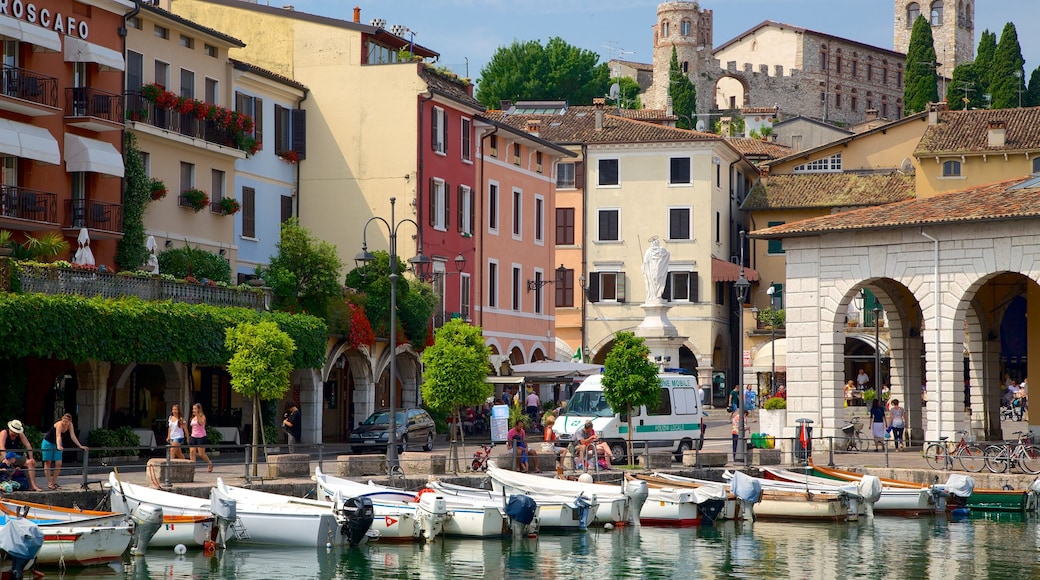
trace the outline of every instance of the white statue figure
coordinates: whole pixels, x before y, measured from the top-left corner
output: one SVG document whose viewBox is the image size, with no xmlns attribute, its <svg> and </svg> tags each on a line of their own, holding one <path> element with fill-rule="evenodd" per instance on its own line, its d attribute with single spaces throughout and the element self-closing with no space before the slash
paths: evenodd
<svg viewBox="0 0 1040 580">
<path fill-rule="evenodd" d="M 661 303 L 661 295 L 664 289 L 668 272 L 670 257 L 668 250 L 661 246 L 659 236 L 654 236 L 649 239 L 650 245 L 644 255 L 642 268 L 646 290 L 646 304 Z"/>
</svg>

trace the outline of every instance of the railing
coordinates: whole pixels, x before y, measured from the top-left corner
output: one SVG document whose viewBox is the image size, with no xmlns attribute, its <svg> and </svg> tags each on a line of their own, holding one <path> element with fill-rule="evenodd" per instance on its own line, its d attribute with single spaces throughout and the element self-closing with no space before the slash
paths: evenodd
<svg viewBox="0 0 1040 580">
<path fill-rule="evenodd" d="M 57 194 L 30 190 L 16 186 L 2 185 L 0 189 L 0 213 L 4 217 L 22 219 L 38 222 L 57 223 Z"/>
<path fill-rule="evenodd" d="M 89 87 L 71 87 L 66 89 L 66 104 L 64 114 L 69 117 L 94 117 L 121 124 L 123 120 L 123 96 L 110 93 Z"/>
<path fill-rule="evenodd" d="M 87 199 L 73 199 L 65 201 L 66 217 L 64 228 L 87 228 L 121 233 L 123 224 L 123 207 L 119 204 Z"/>
<path fill-rule="evenodd" d="M 18 269 L 19 280 L 23 292 L 33 292 L 49 294 L 64 294 L 108 298 L 135 296 L 144 300 L 171 300 L 176 302 L 250 308 L 258 311 L 267 310 L 272 296 L 269 289 L 212 286 L 169 280 L 155 277 L 147 278 L 89 270 L 78 270 L 21 264 Z"/>
<path fill-rule="evenodd" d="M 192 114 L 183 114 L 176 111 L 158 107 L 152 102 L 145 98 L 140 91 L 127 91 L 126 96 L 126 118 L 132 121 L 148 124 L 162 129 L 172 131 L 188 137 L 197 138 L 220 145 L 236 148 L 232 131 L 218 127 L 214 121 L 206 119 L 199 119 Z"/>
<path fill-rule="evenodd" d="M 58 86 L 56 78 L 48 76 L 26 69 L 6 65 L 2 65 L 0 72 L 0 91 L 7 96 L 37 103 L 44 106 L 57 107 Z"/>
</svg>

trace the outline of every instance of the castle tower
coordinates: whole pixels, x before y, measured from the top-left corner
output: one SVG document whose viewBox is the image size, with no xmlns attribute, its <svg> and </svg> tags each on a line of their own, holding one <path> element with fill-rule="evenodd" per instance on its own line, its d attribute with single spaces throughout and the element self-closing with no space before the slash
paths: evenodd
<svg viewBox="0 0 1040 580">
<path fill-rule="evenodd" d="M 955 66 L 973 61 L 975 44 L 974 29 L 975 0 L 895 0 L 894 50 L 907 53 L 914 20 L 920 15 L 926 18 L 932 25 L 933 41 L 937 59 L 943 65 L 938 68 L 938 74 L 951 79 Z M 907 62 L 907 69 L 916 64 Z"/>
<path fill-rule="evenodd" d="M 653 28 L 653 73 L 652 96 L 646 104 L 649 108 L 663 109 L 667 107 L 670 63 L 673 45 L 676 50 L 679 63 L 696 84 L 700 72 L 706 69 L 712 58 L 712 38 L 713 16 L 711 10 L 701 10 L 697 1 L 673 1 L 659 4 L 657 11 L 657 20 Z M 699 92 L 697 101 L 701 101 Z"/>
</svg>

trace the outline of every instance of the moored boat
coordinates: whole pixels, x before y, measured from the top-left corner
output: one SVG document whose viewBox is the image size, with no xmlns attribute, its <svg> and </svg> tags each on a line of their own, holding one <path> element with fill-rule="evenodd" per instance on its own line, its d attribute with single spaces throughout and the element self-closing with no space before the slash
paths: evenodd
<svg viewBox="0 0 1040 580">
<path fill-rule="evenodd" d="M 591 520 L 591 516 L 598 508 L 598 500 L 581 494 L 568 498 L 561 496 L 556 497 L 545 495 L 539 496 L 536 501 L 538 508 L 538 530 L 548 530 L 574 531 L 586 529 Z M 427 484 L 450 499 L 454 498 L 459 501 L 469 501 L 502 505 L 512 496 L 494 491 L 452 484 L 431 479 Z"/>
<path fill-rule="evenodd" d="M 106 526 L 46 525 L 40 527 L 44 534 L 44 542 L 36 557 L 36 565 L 41 566 L 87 566 L 119 561 L 129 545 L 133 532 L 133 524 Z"/>
</svg>

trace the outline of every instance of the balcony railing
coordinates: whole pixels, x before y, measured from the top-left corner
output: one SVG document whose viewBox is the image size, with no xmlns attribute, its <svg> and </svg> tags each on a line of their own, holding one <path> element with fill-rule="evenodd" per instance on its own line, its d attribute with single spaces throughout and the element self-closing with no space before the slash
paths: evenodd
<svg viewBox="0 0 1040 580">
<path fill-rule="evenodd" d="M 199 119 L 192 114 L 183 114 L 176 111 L 158 107 L 152 102 L 145 98 L 140 91 L 127 91 L 126 96 L 126 117 L 131 121 L 145 123 L 166 130 L 172 131 L 188 137 L 197 138 L 219 145 L 235 148 L 232 131 L 218 127 L 214 121 L 206 119 Z"/>
<path fill-rule="evenodd" d="M 4 95 L 52 107 L 57 107 L 58 86 L 56 78 L 47 76 L 30 70 L 2 64 L 0 71 L 0 90 Z"/>
<path fill-rule="evenodd" d="M 122 232 L 123 209 L 122 205 L 108 202 L 86 199 L 72 199 L 65 202 L 66 220 L 64 227 L 69 228 L 85 228 L 117 232 Z"/>
<path fill-rule="evenodd" d="M 224 307 L 243 307 L 260 311 L 267 310 L 272 296 L 270 289 L 250 289 L 229 288 L 169 280 L 156 277 L 148 278 L 88 270 L 78 270 L 21 264 L 17 270 L 22 292 L 77 295 L 88 297 L 98 296 L 108 299 L 133 296 L 146 300 L 164 300 Z"/>
<path fill-rule="evenodd" d="M 57 194 L 31 190 L 15 186 L 4 185 L 0 187 L 0 212 L 4 217 L 22 219 L 37 222 L 57 223 Z"/>
<path fill-rule="evenodd" d="M 66 104 L 64 114 L 69 117 L 94 117 L 121 124 L 123 120 L 123 99 L 121 95 L 109 93 L 90 87 L 77 87 L 73 88 L 66 88 Z"/>
</svg>

